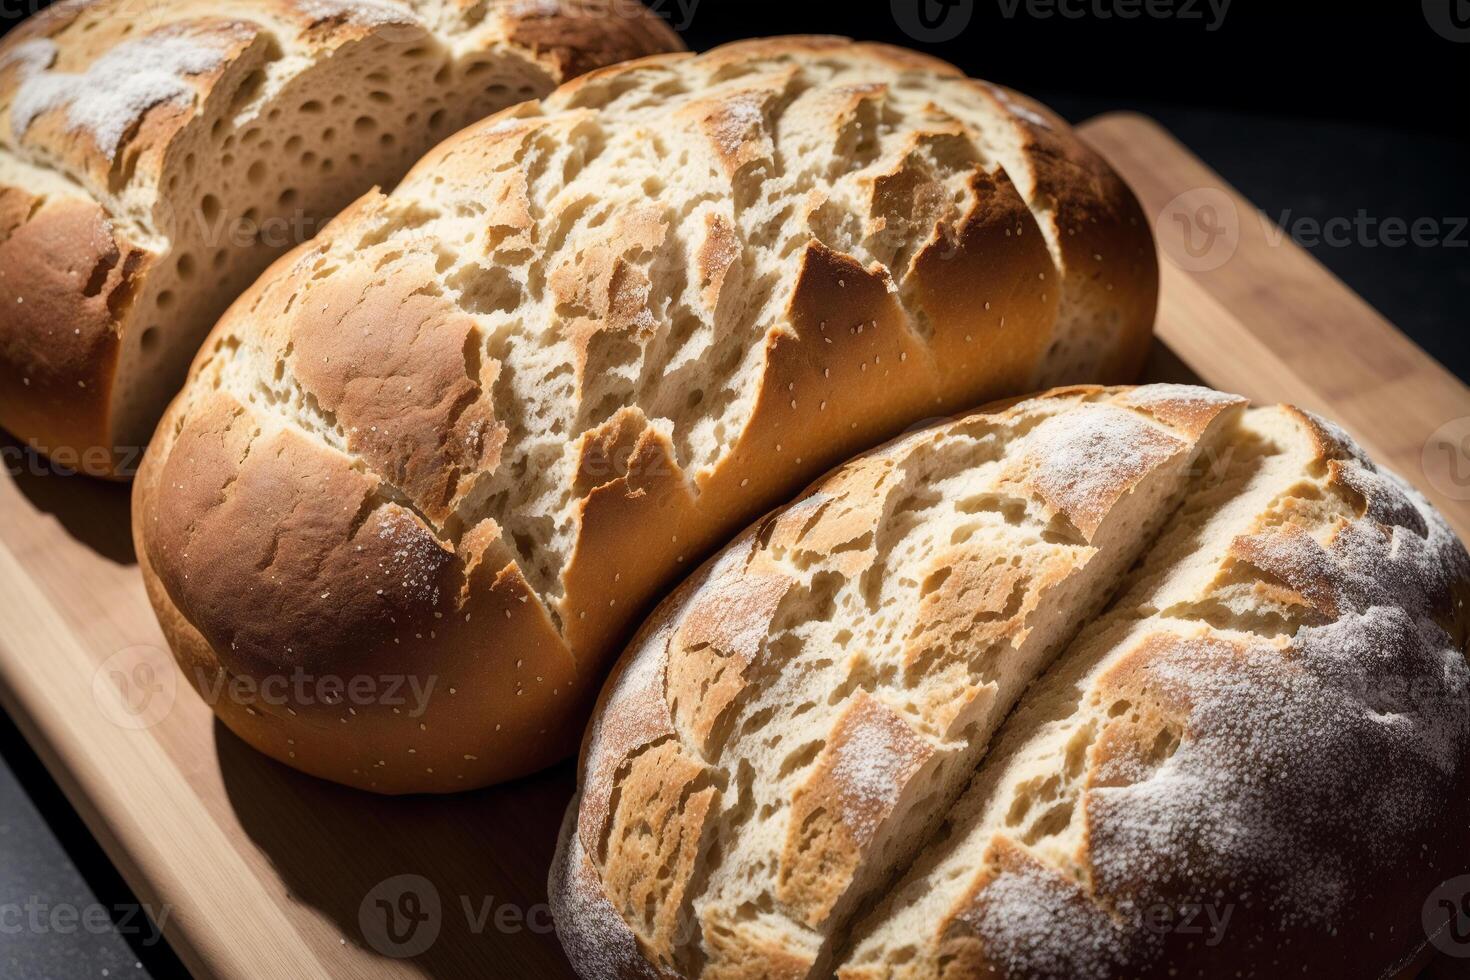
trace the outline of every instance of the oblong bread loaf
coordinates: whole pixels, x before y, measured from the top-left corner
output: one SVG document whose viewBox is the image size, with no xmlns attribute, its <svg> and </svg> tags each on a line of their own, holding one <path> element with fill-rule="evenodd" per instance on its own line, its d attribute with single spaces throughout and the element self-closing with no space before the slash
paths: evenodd
<svg viewBox="0 0 1470 980">
<path fill-rule="evenodd" d="M 218 671 L 249 678 L 408 674 L 439 686 L 421 718 L 374 704 L 251 705 L 214 698 L 224 721 L 266 752 L 316 774 L 384 792 L 457 789 L 516 776 L 571 753 L 609 662 L 660 593 L 746 522 L 833 464 L 921 419 L 1030 389 L 1049 376 L 1125 377 L 1137 371 L 1149 338 L 1158 276 L 1149 231 L 1130 192 L 1057 118 L 1006 92 L 903 50 L 815 37 L 746 42 L 696 57 L 667 56 L 604 70 L 467 130 L 432 151 L 391 195 L 366 195 L 310 245 L 283 259 L 235 305 L 210 338 L 151 449 L 136 495 L 137 540 L 153 599 L 180 660 L 210 688 Z"/>
<path fill-rule="evenodd" d="M 67 468 L 102 476 L 129 477 L 206 334 L 231 302 L 278 256 L 311 237 L 327 219 L 374 185 L 392 186 L 428 148 L 471 121 L 547 92 L 566 79 L 611 62 L 683 47 L 662 21 L 633 0 L 487 0 L 475 4 L 430 0 L 145 0 L 66 0 L 31 17 L 0 41 L 0 426 Z"/>
</svg>

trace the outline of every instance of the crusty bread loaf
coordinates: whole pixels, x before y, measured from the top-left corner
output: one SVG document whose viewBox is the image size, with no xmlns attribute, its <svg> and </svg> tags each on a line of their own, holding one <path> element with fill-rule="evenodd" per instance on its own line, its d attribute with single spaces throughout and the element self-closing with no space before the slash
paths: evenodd
<svg viewBox="0 0 1470 980">
<path fill-rule="evenodd" d="M 1464 838 L 1470 826 L 1470 666 L 1466 659 L 1470 557 L 1421 496 L 1369 462 L 1337 427 L 1289 407 L 1246 409 L 1242 398 L 1167 384 L 1133 389 L 1065 388 L 916 433 L 838 468 L 710 561 L 651 616 L 608 685 L 586 738 L 578 797 L 568 814 L 550 886 L 558 932 L 582 977 L 841 978 L 1384 977 L 1425 945 L 1420 911 L 1440 881 L 1464 871 Z"/>
<path fill-rule="evenodd" d="M 161 411 L 176 392 L 201 341 L 228 305 L 279 254 L 310 236 L 322 222 L 372 186 L 394 183 L 424 151 L 467 123 L 524 99 L 538 97 L 575 74 L 620 60 L 681 47 L 662 21 L 632 0 L 488 0 L 474 4 L 441 0 L 148 0 L 57 3 L 11 32 L 0 45 L 0 425 L 68 467 L 100 475 L 132 475 Z"/>
<path fill-rule="evenodd" d="M 219 714 L 249 742 L 312 773 L 382 791 L 450 790 L 516 776 L 572 753 L 607 666 L 660 592 L 746 522 L 834 463 L 923 418 L 1025 390 L 1051 375 L 1125 376 L 1137 371 L 1150 335 L 1157 272 L 1148 228 L 1127 188 L 1056 119 L 1010 95 L 905 51 L 828 39 L 775 39 L 607 69 L 462 132 L 429 154 L 391 196 L 369 194 L 247 292 L 212 334 L 150 452 L 136 496 L 137 537 L 155 606 L 190 674 L 404 673 L 437 678 L 440 692 L 423 717 L 321 704 L 250 715 L 226 699 Z"/>
</svg>

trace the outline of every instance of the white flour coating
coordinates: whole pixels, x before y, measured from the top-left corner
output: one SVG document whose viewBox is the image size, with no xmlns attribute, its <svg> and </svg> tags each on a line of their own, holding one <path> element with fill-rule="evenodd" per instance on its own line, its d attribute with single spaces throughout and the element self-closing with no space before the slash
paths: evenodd
<svg viewBox="0 0 1470 980">
<path fill-rule="evenodd" d="M 100 57 L 82 74 L 55 72 L 42 69 L 39 50 L 28 55 L 24 77 L 11 106 L 11 129 L 22 136 L 39 116 L 65 106 L 70 129 L 88 131 L 109 161 L 115 157 L 124 134 L 150 109 L 164 103 L 187 103 L 196 96 L 186 77 L 216 71 L 224 63 L 229 36 L 188 37 L 175 34 L 157 34 L 121 44 Z"/>
<path fill-rule="evenodd" d="M 1374 468 L 1339 428 L 1328 432 L 1339 477 L 1367 500 L 1366 515 L 1346 522 L 1268 527 L 1250 538 L 1250 563 L 1333 611 L 1327 625 L 1304 625 L 1283 638 L 1167 620 L 1162 635 L 1175 638 L 1143 661 L 1141 685 L 1166 703 L 1188 706 L 1183 739 L 1157 765 L 1131 759 L 1097 771 L 1100 783 L 1083 793 L 1088 848 L 1077 886 L 1045 861 L 1001 871 L 959 920 L 982 941 L 985 956 L 1008 976 L 1085 978 L 1133 975 L 1164 956 L 1169 940 L 1136 925 L 1152 910 L 1185 907 L 1227 909 L 1240 921 L 1260 922 L 1259 928 L 1329 935 L 1352 917 L 1366 882 L 1389 878 L 1420 856 L 1416 844 L 1442 832 L 1442 811 L 1451 788 L 1460 782 L 1470 739 L 1470 666 L 1464 653 L 1434 620 L 1455 584 L 1470 576 L 1470 562 L 1440 515 L 1395 475 Z M 1325 545 L 1313 536 L 1337 528 Z"/>
<path fill-rule="evenodd" d="M 15 65 L 22 79 L 51 67 L 59 53 L 55 43 L 45 37 L 22 42 L 0 57 L 0 71 Z"/>
<path fill-rule="evenodd" d="M 766 118 L 756 95 L 740 94 L 721 101 L 721 111 L 713 118 L 715 138 L 728 154 L 735 154 L 752 139 L 760 139 L 766 124 Z"/>
<path fill-rule="evenodd" d="M 341 18 L 351 23 L 367 26 L 378 26 L 390 24 L 415 24 L 420 20 L 411 9 L 390 0 L 297 0 L 296 8 L 315 22 Z"/>
<path fill-rule="evenodd" d="M 396 584 L 404 594 L 412 599 L 434 605 L 439 603 L 440 595 L 439 576 L 449 559 L 436 542 L 426 536 L 419 524 L 407 512 L 397 511 L 386 515 L 378 532 L 379 538 L 395 548 L 392 559 L 382 564 L 384 579 L 391 584 Z"/>
<path fill-rule="evenodd" d="M 1118 399 L 1123 404 L 1137 406 L 1146 410 L 1160 406 L 1178 407 L 1182 403 L 1190 407 L 1204 408 L 1231 405 L 1240 401 L 1239 396 L 1195 385 L 1169 383 L 1144 385 Z"/>
<path fill-rule="evenodd" d="M 1013 115 L 1029 123 L 1049 130 L 1053 128 L 1050 122 L 1042 115 L 1014 101 L 1009 95 L 1006 90 L 997 86 L 991 86 L 991 91 L 999 102 Z"/>
<path fill-rule="evenodd" d="M 511 8 L 510 16 L 514 18 L 525 17 L 550 17 L 566 13 L 560 0 L 519 0 L 518 4 Z"/>
<path fill-rule="evenodd" d="M 1006 963 L 1017 976 L 1088 978 L 1104 978 L 1120 975 L 1126 948 L 1120 926 L 1102 910 L 1077 898 L 1076 893 L 1052 875 L 1025 866 L 1019 870 L 1003 870 L 986 888 L 986 902 L 978 908 L 969 908 L 957 918 L 974 933 L 985 937 L 987 954 L 996 961 Z"/>
<path fill-rule="evenodd" d="M 1062 509 L 1086 512 L 1098 499 L 1110 499 L 1118 487 L 1137 473 L 1148 471 L 1183 448 L 1183 443 L 1130 412 L 1107 406 L 1086 406 L 1076 411 L 1051 417 L 1039 426 L 1027 451 L 1027 462 L 1032 466 L 1036 487 L 1056 506 Z"/>
<path fill-rule="evenodd" d="M 831 779 L 839 787 L 844 808 L 843 821 L 863 847 L 870 843 L 878 828 L 873 815 L 889 813 L 895 805 L 902 787 L 907 783 L 925 748 L 924 744 L 901 720 L 874 711 L 864 713 L 837 744 Z"/>
<path fill-rule="evenodd" d="M 1470 742 L 1470 672 L 1464 656 L 1431 618 L 1430 600 L 1445 593 L 1450 578 L 1464 575 L 1450 531 L 1421 498 L 1392 476 L 1373 475 L 1378 492 L 1399 495 L 1398 506 L 1427 515 L 1425 536 L 1399 526 L 1386 531 L 1363 519 L 1343 527 L 1328 552 L 1300 534 L 1273 555 L 1272 573 L 1327 577 L 1341 617 L 1328 625 L 1302 628 L 1283 650 L 1258 642 L 1240 658 L 1224 658 L 1203 643 L 1187 643 L 1149 670 L 1154 679 L 1192 703 L 1188 738 L 1152 778 L 1136 785 L 1095 790 L 1089 803 L 1093 879 L 1102 893 L 1125 889 L 1126 881 L 1188 880 L 1192 869 L 1179 859 L 1203 843 L 1218 879 L 1220 864 L 1242 873 L 1267 867 L 1278 890 L 1269 901 L 1283 925 L 1330 924 L 1345 915 L 1364 861 L 1382 866 L 1400 858 L 1396 846 L 1425 835 Z M 1351 855 L 1336 846 L 1343 839 L 1357 842 Z M 1363 787 L 1374 787 L 1370 807 L 1363 806 Z M 1345 468 L 1364 476 L 1363 466 L 1350 461 Z"/>
<path fill-rule="evenodd" d="M 1304 414 L 1327 433 L 1329 439 L 1335 442 L 1341 447 L 1354 459 L 1364 463 L 1368 463 L 1367 457 L 1346 430 L 1337 423 L 1308 410 L 1302 410 Z"/>
<path fill-rule="evenodd" d="M 585 881 L 581 866 L 585 858 L 577 833 L 564 833 L 559 842 L 550 878 L 552 907 L 555 911 L 558 936 L 566 949 L 582 967 L 583 975 L 602 977 L 622 977 L 652 975 L 643 965 L 643 958 L 633 934 L 623 924 L 619 914 L 603 894 Z"/>
</svg>

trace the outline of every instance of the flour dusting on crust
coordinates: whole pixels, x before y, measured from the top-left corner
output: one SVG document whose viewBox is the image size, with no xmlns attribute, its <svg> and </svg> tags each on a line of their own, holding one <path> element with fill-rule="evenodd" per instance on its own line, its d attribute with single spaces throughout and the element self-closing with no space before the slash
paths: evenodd
<svg viewBox="0 0 1470 980">
<path fill-rule="evenodd" d="M 14 66 L 23 78 L 48 68 L 54 63 L 59 53 L 56 44 L 48 38 L 37 38 L 20 43 L 0 56 L 0 72 Z"/>
<path fill-rule="evenodd" d="M 189 103 L 196 93 L 187 78 L 215 71 L 225 62 L 227 46 L 239 36 L 232 33 L 191 36 L 167 31 L 120 44 L 97 59 L 81 74 L 45 70 L 55 57 L 54 44 L 48 58 L 44 49 L 32 47 L 21 62 L 24 77 L 11 106 L 11 128 L 22 136 L 39 116 L 65 106 L 69 128 L 89 132 L 108 159 L 113 159 L 125 134 L 151 109 L 163 103 Z"/>
<path fill-rule="evenodd" d="M 339 19 L 365 26 L 376 26 L 420 23 L 419 18 L 412 10 L 391 0 L 297 0 L 296 8 L 315 22 Z"/>
</svg>

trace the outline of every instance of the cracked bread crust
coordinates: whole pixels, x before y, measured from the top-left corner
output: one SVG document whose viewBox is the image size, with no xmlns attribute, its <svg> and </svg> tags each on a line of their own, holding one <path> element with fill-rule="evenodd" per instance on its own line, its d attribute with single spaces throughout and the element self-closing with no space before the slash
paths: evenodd
<svg viewBox="0 0 1470 980">
<path fill-rule="evenodd" d="M 172 642 L 246 677 L 303 665 L 349 672 L 371 650 L 455 689 L 421 720 L 303 708 L 265 720 L 220 710 L 251 744 L 314 774 L 386 792 L 452 790 L 512 777 L 552 762 L 572 750 L 607 665 L 656 595 L 745 522 L 832 464 L 920 419 L 1019 391 L 1056 370 L 1125 375 L 1137 369 L 1151 327 L 1157 271 L 1147 227 L 1123 184 L 1054 120 L 1035 123 L 1008 110 L 993 88 L 907 51 L 824 38 L 792 38 L 736 44 L 698 57 L 664 56 L 602 70 L 464 131 L 426 155 L 392 195 L 366 195 L 309 245 L 280 260 L 222 319 L 160 429 L 136 494 L 137 536 L 161 619 L 189 624 Z M 481 619 L 471 567 L 516 597 L 511 621 Z M 422 602 L 395 580 L 433 580 Z M 1056 224 L 1061 213 L 1088 220 L 1089 230 Z M 392 515 L 392 547 L 375 544 Z M 205 463 L 200 446 L 230 444 Z M 322 500 L 321 485 L 353 487 Z"/>
<path fill-rule="evenodd" d="M 119 9 L 118 0 L 67 0 L 28 18 L 0 44 L 0 425 L 62 465 L 98 476 L 132 476 L 155 424 L 206 333 L 229 303 L 279 254 L 368 187 L 395 182 L 424 151 L 468 122 L 545 92 L 574 75 L 612 62 L 682 47 L 662 21 L 636 4 L 606 0 L 464 5 L 432 0 L 250 0 L 227 4 L 166 0 Z"/>
<path fill-rule="evenodd" d="M 1290 408 L 1244 410 L 1242 399 L 1166 384 L 1133 389 L 1063 389 L 912 435 L 841 467 L 741 536 L 659 607 L 621 660 L 594 713 L 549 885 L 559 933 L 575 969 L 589 977 L 1168 977 L 1391 974 L 1425 947 L 1419 911 L 1438 883 L 1463 871 L 1462 836 L 1470 824 L 1469 556 L 1425 500 L 1368 460 L 1336 426 Z"/>
</svg>

